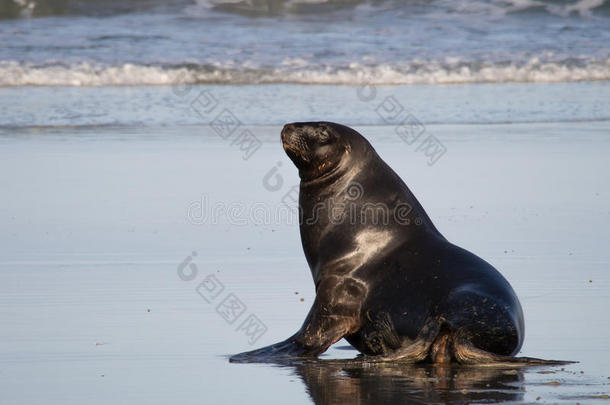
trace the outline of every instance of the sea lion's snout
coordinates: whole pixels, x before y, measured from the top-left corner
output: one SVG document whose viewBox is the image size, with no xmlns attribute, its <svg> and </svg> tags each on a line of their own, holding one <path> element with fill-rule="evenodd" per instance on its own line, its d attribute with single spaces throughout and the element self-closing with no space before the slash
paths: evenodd
<svg viewBox="0 0 610 405">
<path fill-rule="evenodd" d="M 301 143 L 301 137 L 297 130 L 296 125 L 292 124 L 286 124 L 283 128 L 281 132 L 281 138 L 285 151 L 289 148 L 294 149 L 298 149 Z"/>
<path fill-rule="evenodd" d="M 303 133 L 298 128 L 296 124 L 286 124 L 281 131 L 281 138 L 284 150 L 297 166 L 301 166 L 309 162 L 308 152 L 309 148 Z"/>
<path fill-rule="evenodd" d="M 295 165 L 299 169 L 301 178 L 312 179 L 321 176 L 330 171 L 337 166 L 342 157 L 347 146 L 337 144 L 340 135 L 335 131 L 332 123 L 324 122 L 297 122 L 286 124 L 281 131 L 281 137 L 284 150 Z"/>
<path fill-rule="evenodd" d="M 292 133 L 293 133 L 295 129 L 295 125 L 293 124 L 285 124 L 281 132 L 281 138 L 283 143 L 286 143 L 288 135 Z"/>
</svg>

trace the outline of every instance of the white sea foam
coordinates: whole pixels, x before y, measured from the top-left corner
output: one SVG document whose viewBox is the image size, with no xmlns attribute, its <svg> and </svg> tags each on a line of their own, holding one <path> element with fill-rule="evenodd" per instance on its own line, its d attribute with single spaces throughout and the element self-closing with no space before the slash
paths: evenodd
<svg viewBox="0 0 610 405">
<path fill-rule="evenodd" d="M 214 66 L 167 67 L 124 64 L 117 66 L 107 66 L 84 63 L 73 65 L 47 65 L 41 66 L 25 65 L 14 62 L 0 62 L 0 86 L 123 86 L 197 84 L 205 83 L 228 84 L 290 83 L 311 84 L 334 84 L 357 85 L 364 83 L 377 84 L 442 84 L 512 82 L 561 82 L 610 80 L 610 59 L 596 60 L 578 63 L 543 62 L 533 57 L 527 63 L 518 64 L 469 63 L 407 62 L 402 64 L 367 66 L 354 63 L 344 67 L 318 66 L 310 65 L 301 60 L 290 61 L 278 68 L 266 69 L 239 67 L 230 68 Z"/>
<path fill-rule="evenodd" d="M 565 17 L 569 16 L 570 14 L 575 13 L 581 16 L 586 17 L 591 17 L 593 9 L 603 6 L 605 4 L 605 0 L 580 0 L 575 3 L 561 6 L 562 5 L 548 5 L 546 8 L 550 13 Z"/>
</svg>

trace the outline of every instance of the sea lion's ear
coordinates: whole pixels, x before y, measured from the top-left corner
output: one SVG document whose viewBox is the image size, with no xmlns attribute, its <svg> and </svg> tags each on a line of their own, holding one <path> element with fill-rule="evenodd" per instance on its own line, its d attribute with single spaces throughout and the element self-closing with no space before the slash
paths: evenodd
<svg viewBox="0 0 610 405">
<path fill-rule="evenodd" d="M 322 144 L 324 144 L 330 142 L 332 139 L 330 132 L 327 129 L 321 128 L 319 132 L 318 133 L 318 141 Z"/>
</svg>

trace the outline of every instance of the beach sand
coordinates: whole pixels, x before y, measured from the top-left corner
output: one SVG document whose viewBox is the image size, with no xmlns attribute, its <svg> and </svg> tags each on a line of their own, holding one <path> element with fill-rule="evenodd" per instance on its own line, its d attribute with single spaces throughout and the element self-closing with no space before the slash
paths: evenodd
<svg viewBox="0 0 610 405">
<path fill-rule="evenodd" d="M 195 87 L 189 97 L 168 110 L 153 101 L 177 97 L 169 88 L 126 89 L 108 88 L 68 89 L 36 88 L 37 98 L 25 103 L 46 114 L 44 105 L 63 106 L 63 111 L 26 127 L 3 126 L 0 136 L 0 222 L 0 403 L 245 403 L 340 403 L 346 396 L 360 403 L 404 401 L 544 403 L 607 403 L 610 392 L 610 317 L 609 235 L 610 223 L 610 147 L 607 84 L 574 83 L 551 85 L 480 85 L 443 87 L 450 97 L 442 103 L 440 87 L 412 86 L 381 87 L 377 102 L 367 103 L 355 96 L 357 88 L 327 86 L 315 90 L 345 102 L 327 114 L 309 98 L 283 103 L 299 86 L 247 88 Z M 527 335 L 520 355 L 580 362 L 569 366 L 504 370 L 408 368 L 344 369 L 314 364 L 300 367 L 230 364 L 225 356 L 285 339 L 299 328 L 314 298 L 313 283 L 302 252 L 293 204 L 286 196 L 298 182 L 297 173 L 280 146 L 279 137 L 282 122 L 314 117 L 353 124 L 406 182 L 446 238 L 491 262 L 512 284 L 524 308 Z M 434 164 L 415 144 L 406 144 L 394 132 L 395 126 L 382 123 L 374 109 L 387 94 L 421 96 L 403 101 L 425 125 L 424 136 L 435 135 L 447 150 Z M 220 136 L 189 108 L 194 96 L 207 89 L 215 93 L 263 144 L 245 161 L 243 149 Z M 228 297 L 236 297 L 244 306 L 240 317 L 229 323 L 216 308 Z M 252 314 L 267 328 L 252 344 L 239 325 Z M 357 355 L 341 340 L 321 358 L 349 358 Z M 69 125 L 69 111 L 92 114 L 97 104 L 100 117 Z M 199 287 L 205 279 L 225 287 L 213 299 Z M 2 104 L 11 112 L 10 90 L 3 89 Z M 526 96 L 528 91 L 547 94 L 547 99 Z M 178 120 L 173 111 L 187 109 Z M 485 103 L 478 97 L 493 91 Z M 139 117 L 128 123 L 120 117 Z"/>
</svg>

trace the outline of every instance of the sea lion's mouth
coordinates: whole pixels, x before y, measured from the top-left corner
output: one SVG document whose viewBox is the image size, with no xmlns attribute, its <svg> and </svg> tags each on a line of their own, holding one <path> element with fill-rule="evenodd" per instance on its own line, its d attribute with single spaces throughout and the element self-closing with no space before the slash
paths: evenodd
<svg viewBox="0 0 610 405">
<path fill-rule="evenodd" d="M 310 159 L 308 157 L 308 146 L 303 138 L 294 127 L 293 125 L 289 124 L 282 129 L 281 138 L 284 150 L 294 163 L 298 166 L 304 163 L 309 163 Z"/>
<path fill-rule="evenodd" d="M 300 149 L 295 146 L 292 145 L 285 142 L 283 142 L 283 147 L 285 151 L 291 160 L 296 163 L 299 162 L 304 162 L 308 163 L 310 161 L 309 160 L 305 154 Z"/>
</svg>

